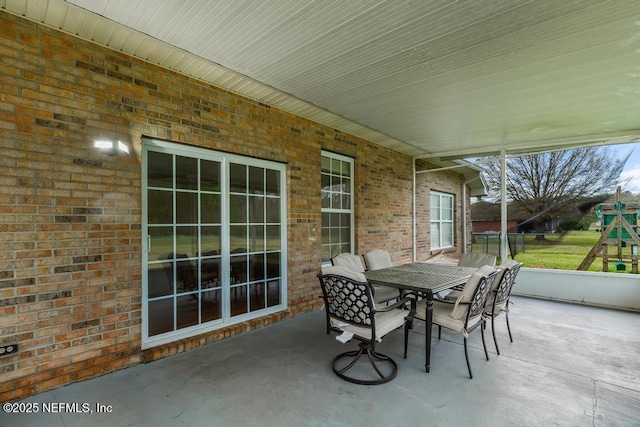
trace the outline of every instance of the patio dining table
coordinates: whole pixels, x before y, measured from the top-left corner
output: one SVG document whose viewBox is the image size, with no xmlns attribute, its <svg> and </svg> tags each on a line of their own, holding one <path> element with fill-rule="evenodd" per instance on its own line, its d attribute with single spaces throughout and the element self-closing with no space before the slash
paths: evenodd
<svg viewBox="0 0 640 427">
<path fill-rule="evenodd" d="M 430 372 L 430 363 L 432 332 L 433 296 L 437 293 L 465 283 L 477 268 L 465 267 L 449 264 L 418 262 L 412 263 L 370 271 L 364 273 L 367 279 L 371 284 L 387 286 L 417 293 L 426 299 L 426 343 L 425 366 L 426 372 Z"/>
</svg>

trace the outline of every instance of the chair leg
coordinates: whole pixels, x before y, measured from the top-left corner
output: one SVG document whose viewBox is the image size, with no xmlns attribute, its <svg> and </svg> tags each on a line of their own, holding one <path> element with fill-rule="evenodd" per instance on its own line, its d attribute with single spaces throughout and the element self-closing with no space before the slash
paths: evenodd
<svg viewBox="0 0 640 427">
<path fill-rule="evenodd" d="M 408 323 L 405 323 L 404 334 L 404 356 L 405 360 L 407 358 L 408 348 L 408 341 L 410 325 L 410 322 L 406 322 Z"/>
<path fill-rule="evenodd" d="M 441 327 L 442 326 L 438 325 L 438 339 L 441 339 Z"/>
<path fill-rule="evenodd" d="M 491 319 L 492 327 L 492 333 L 494 342 L 496 349 L 498 355 L 500 355 L 500 351 L 498 345 L 495 332 L 495 325 L 494 321 L 495 317 L 493 315 Z"/>
<path fill-rule="evenodd" d="M 507 327 L 509 335 L 510 341 L 513 342 L 513 340 L 510 328 L 509 320 L 508 316 L 508 312 L 506 312 L 505 315 Z"/>
<path fill-rule="evenodd" d="M 480 326 L 482 339 L 483 346 L 485 354 L 486 360 L 489 360 L 489 357 L 486 346 L 484 331 L 484 329 L 486 326 L 486 321 L 483 321 L 483 325 Z"/>
<path fill-rule="evenodd" d="M 467 339 L 465 336 L 464 341 L 464 345 L 465 357 L 467 365 L 470 378 L 471 379 L 473 379 L 472 371 L 470 365 L 468 354 L 467 345 Z"/>
</svg>

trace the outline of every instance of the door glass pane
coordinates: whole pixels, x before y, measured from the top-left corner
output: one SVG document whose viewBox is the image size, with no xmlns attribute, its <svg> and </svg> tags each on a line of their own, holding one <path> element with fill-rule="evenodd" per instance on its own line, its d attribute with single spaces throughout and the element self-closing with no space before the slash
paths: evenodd
<svg viewBox="0 0 640 427">
<path fill-rule="evenodd" d="M 148 190 L 147 195 L 149 215 L 148 213 L 148 224 L 173 224 L 173 191 L 153 190 Z"/>
<path fill-rule="evenodd" d="M 201 232 L 201 242 L 202 256 L 207 256 L 216 255 L 221 253 L 221 228 L 218 226 L 215 227 L 212 226 L 208 227 L 201 227 L 200 234 Z"/>
<path fill-rule="evenodd" d="M 266 285 L 267 295 L 267 306 L 270 307 L 277 305 L 281 303 L 281 284 L 280 280 L 269 280 Z"/>
<path fill-rule="evenodd" d="M 198 190 L 198 163 L 197 159 L 189 157 L 176 156 L 176 188 L 182 189 Z"/>
<path fill-rule="evenodd" d="M 249 270 L 250 272 L 249 277 L 249 281 L 255 281 L 264 280 L 265 276 L 265 257 L 263 253 L 258 254 L 254 254 L 250 255 Z"/>
<path fill-rule="evenodd" d="M 247 299 L 247 294 L 246 285 L 241 285 L 239 286 L 232 286 L 230 290 L 230 301 L 231 315 L 234 316 L 247 313 L 248 312 Z"/>
<path fill-rule="evenodd" d="M 201 194 L 200 196 L 201 208 L 200 206 L 201 223 L 207 224 L 205 223 L 213 224 L 221 222 L 221 217 L 220 194 Z"/>
<path fill-rule="evenodd" d="M 199 324 L 199 298 L 197 294 L 193 294 L 191 295 L 177 297 L 177 328 L 180 329 Z"/>
<path fill-rule="evenodd" d="M 176 260 L 174 264 L 176 272 L 176 286 L 175 291 L 178 293 L 192 292 L 198 290 L 198 282 L 195 267 L 196 269 L 195 261 L 190 259 L 184 259 L 186 258 L 185 254 L 178 253 L 176 256 Z"/>
<path fill-rule="evenodd" d="M 245 165 L 241 165 L 232 163 L 230 166 L 230 180 L 229 187 L 231 192 L 242 193 L 247 193 L 247 168 Z"/>
<path fill-rule="evenodd" d="M 152 336 L 172 331 L 174 330 L 174 302 L 173 297 L 148 302 L 148 335 Z"/>
<path fill-rule="evenodd" d="M 194 224 L 198 222 L 198 193 L 193 193 L 177 192 L 176 197 L 176 222 L 183 224 Z"/>
<path fill-rule="evenodd" d="M 165 262 L 163 263 L 149 263 L 147 271 L 148 273 L 148 294 L 149 298 L 154 298 L 168 295 L 173 293 L 173 273 L 169 262 Z"/>
<path fill-rule="evenodd" d="M 248 226 L 244 225 L 233 225 L 229 227 L 230 231 L 230 245 L 231 253 L 247 253 L 247 246 Z"/>
<path fill-rule="evenodd" d="M 220 274 L 221 272 L 220 267 L 221 257 L 216 257 L 212 258 L 205 258 L 201 260 L 200 281 L 200 289 L 220 287 L 220 281 Z"/>
<path fill-rule="evenodd" d="M 247 197 L 244 195 L 230 195 L 230 223 L 243 223 L 247 222 Z"/>
<path fill-rule="evenodd" d="M 253 311 L 259 310 L 265 308 L 266 304 L 265 303 L 265 282 L 260 282 L 258 283 L 254 283 L 249 286 L 250 294 L 250 310 Z"/>
<path fill-rule="evenodd" d="M 148 227 L 148 231 L 150 248 L 148 258 L 150 261 L 155 260 L 160 260 L 172 258 L 173 248 L 173 226 L 166 226 L 164 227 Z"/>
<path fill-rule="evenodd" d="M 195 257 L 198 252 L 198 231 L 197 227 L 193 226 L 182 226 L 180 227 L 176 227 L 176 252 L 179 254 L 184 254 L 184 257 Z"/>
<path fill-rule="evenodd" d="M 280 226 L 268 225 L 266 228 L 266 245 L 265 250 L 279 250 L 281 247 L 281 230 Z"/>
<path fill-rule="evenodd" d="M 230 257 L 230 263 L 231 283 L 234 284 L 243 283 L 247 282 L 248 276 L 248 266 L 247 255 L 235 255 Z"/>
<path fill-rule="evenodd" d="M 213 290 L 211 291 L 203 292 L 200 298 L 201 310 L 202 322 L 207 322 L 219 319 L 222 317 L 222 302 L 221 300 L 222 294 L 221 290 Z"/>
<path fill-rule="evenodd" d="M 201 169 L 200 172 L 200 190 L 205 191 L 220 191 L 220 163 L 215 161 L 200 160 L 200 165 Z"/>
<path fill-rule="evenodd" d="M 148 152 L 147 181 L 147 185 L 150 187 L 173 188 L 173 156 L 170 154 L 155 152 Z"/>
<path fill-rule="evenodd" d="M 275 252 L 273 253 L 267 253 L 266 257 L 267 269 L 266 267 L 267 278 L 275 278 L 280 276 L 280 253 Z"/>
</svg>

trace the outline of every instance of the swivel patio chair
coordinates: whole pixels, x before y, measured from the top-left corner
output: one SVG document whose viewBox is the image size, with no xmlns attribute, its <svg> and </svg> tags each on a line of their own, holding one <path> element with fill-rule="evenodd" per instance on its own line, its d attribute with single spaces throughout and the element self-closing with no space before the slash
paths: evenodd
<svg viewBox="0 0 640 427">
<path fill-rule="evenodd" d="M 365 270 L 360 257 L 350 253 L 342 253 L 331 259 L 331 265 L 343 267 L 351 271 L 359 273 L 364 273 Z M 384 303 L 399 299 L 400 294 L 399 290 L 386 286 L 380 286 L 372 285 L 373 290 L 374 300 L 377 303 Z"/>
<path fill-rule="evenodd" d="M 499 271 L 494 282 L 494 285 L 488 298 L 485 307 L 485 317 L 490 317 L 491 321 L 492 333 L 497 353 L 500 356 L 500 352 L 496 337 L 494 319 L 504 312 L 510 341 L 513 342 L 508 316 L 510 299 L 510 295 L 514 285 L 516 277 L 523 264 L 512 260 L 507 260 L 498 267 Z"/>
<path fill-rule="evenodd" d="M 464 338 L 465 357 L 470 378 L 473 377 L 468 355 L 467 342 L 468 334 L 479 326 L 482 334 L 482 341 L 486 359 L 489 360 L 485 341 L 483 325 L 485 321 L 484 312 L 486 303 L 498 270 L 487 265 L 480 268 L 469 278 L 462 291 L 455 301 L 443 300 L 437 300 L 433 301 L 432 323 L 438 325 L 438 338 L 441 339 L 441 328 L 444 327 L 461 333 Z M 426 320 L 426 302 L 424 299 L 417 302 L 415 318 Z"/>
<path fill-rule="evenodd" d="M 392 358 L 376 351 L 376 346 L 387 333 L 404 326 L 404 358 L 407 354 L 409 327 L 415 312 L 415 300 L 406 298 L 388 306 L 377 307 L 373 299 L 372 288 L 362 273 L 355 273 L 342 267 L 332 266 L 322 268 L 322 273 L 318 275 L 324 299 L 327 321 L 332 331 L 340 334 L 345 342 L 353 338 L 360 341 L 358 350 L 350 351 L 339 354 L 332 360 L 332 369 L 336 375 L 346 381 L 358 384 L 372 385 L 390 382 L 397 374 L 397 364 Z M 356 365 L 364 354 L 368 360 L 368 365 L 365 359 L 364 364 Z M 411 309 L 406 310 L 408 302 Z"/>
</svg>

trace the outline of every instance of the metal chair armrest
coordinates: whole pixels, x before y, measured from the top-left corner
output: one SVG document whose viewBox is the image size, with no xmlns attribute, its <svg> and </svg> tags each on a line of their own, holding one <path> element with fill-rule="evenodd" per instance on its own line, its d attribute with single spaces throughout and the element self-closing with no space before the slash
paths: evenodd
<svg viewBox="0 0 640 427">
<path fill-rule="evenodd" d="M 376 308 L 375 312 L 386 312 L 394 309 L 401 308 L 406 308 L 406 303 L 409 302 L 410 304 L 409 314 L 406 318 L 407 320 L 412 321 L 416 311 L 417 304 L 415 298 L 405 297 L 391 305 L 385 306 L 379 309 Z"/>
</svg>

